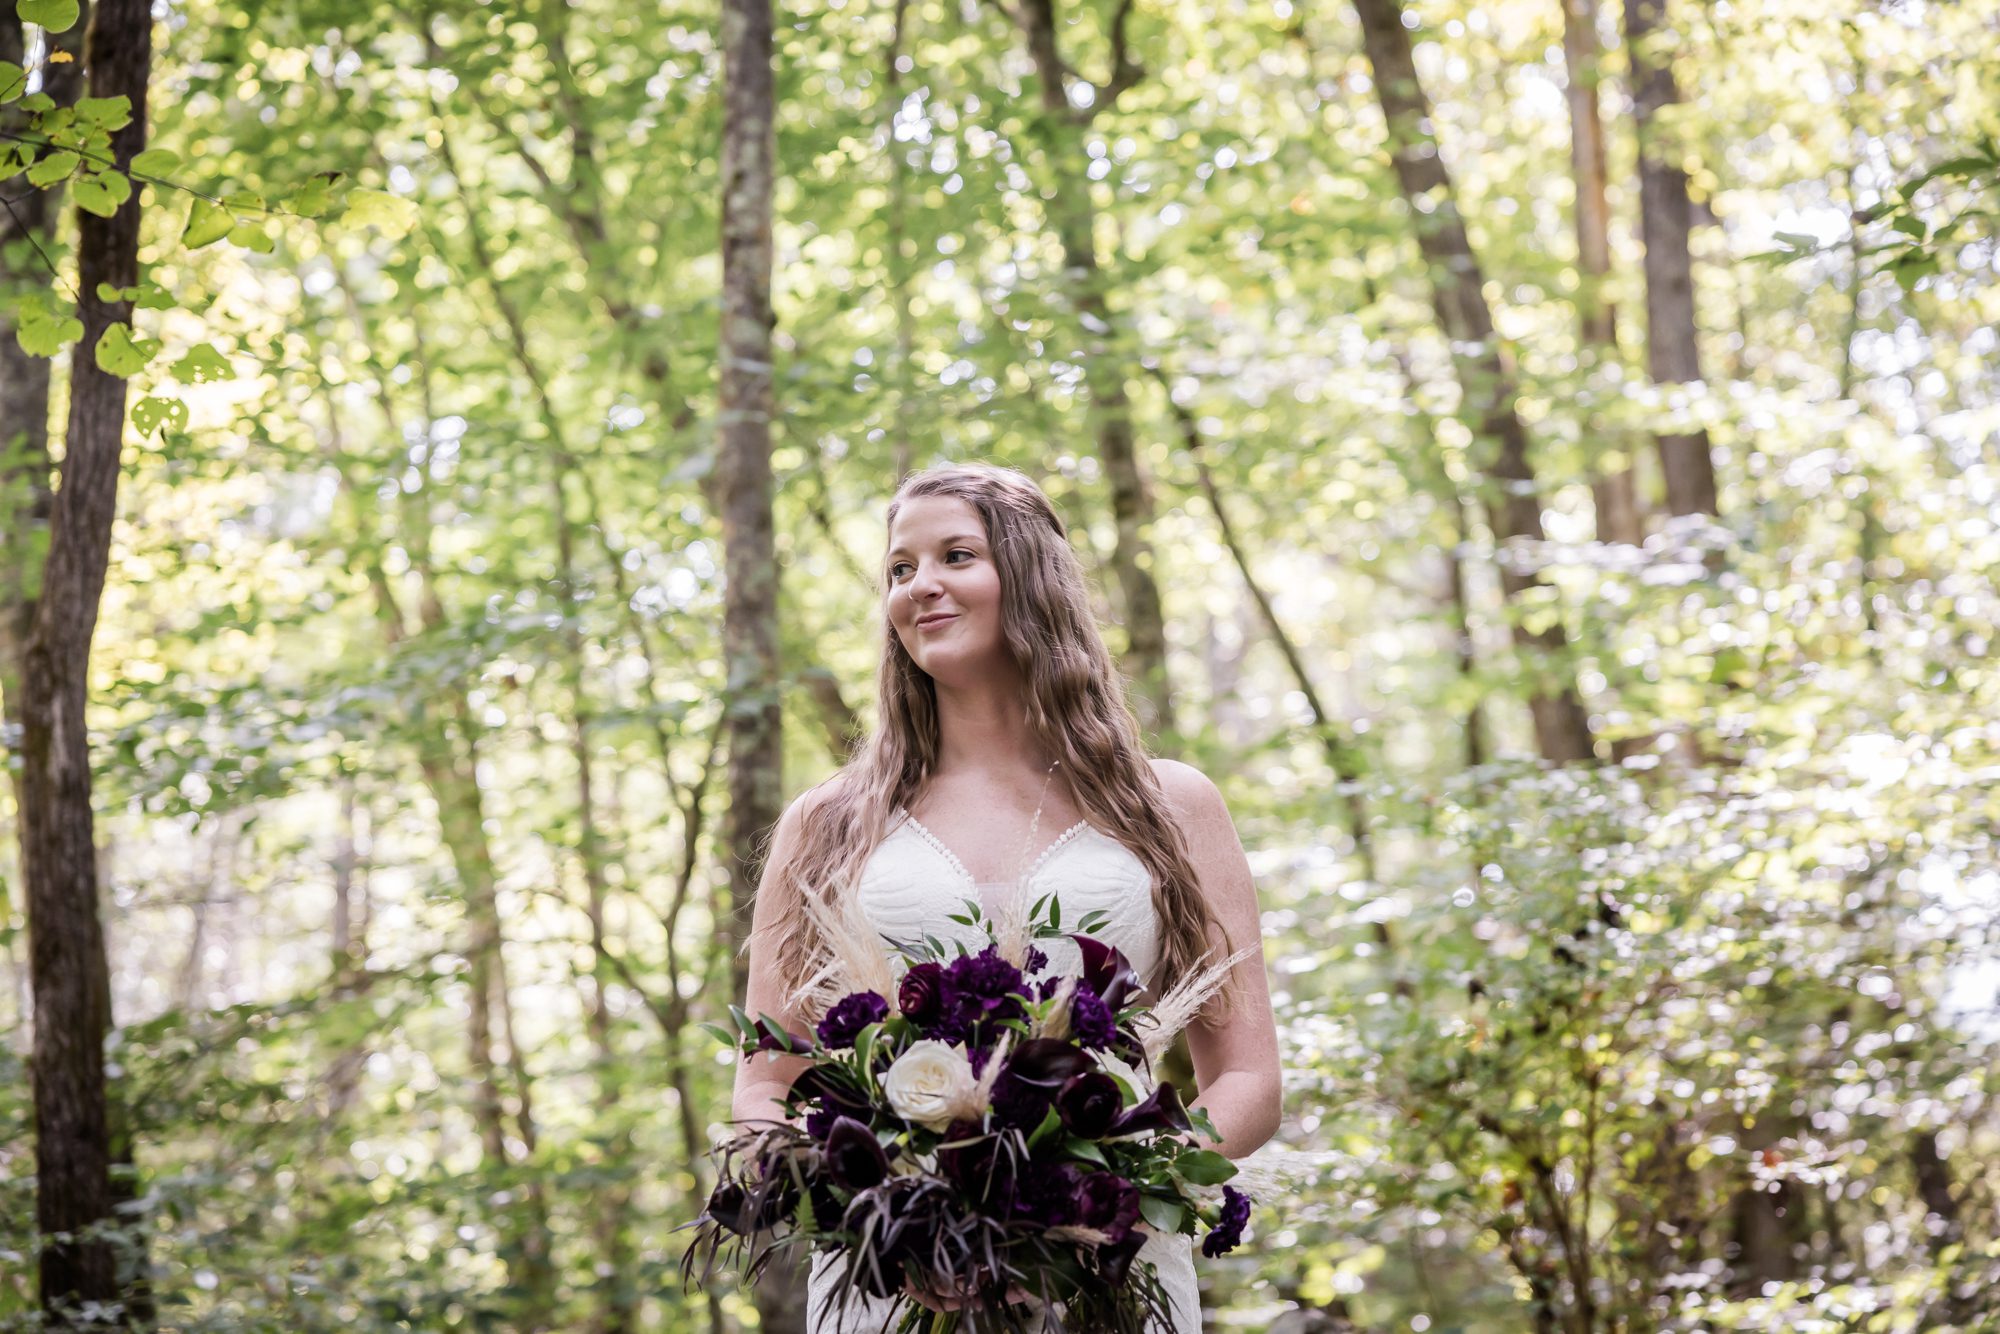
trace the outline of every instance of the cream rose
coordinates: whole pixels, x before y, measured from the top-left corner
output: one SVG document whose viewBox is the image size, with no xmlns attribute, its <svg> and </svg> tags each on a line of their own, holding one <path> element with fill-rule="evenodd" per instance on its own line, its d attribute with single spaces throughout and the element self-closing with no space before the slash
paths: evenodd
<svg viewBox="0 0 2000 1334">
<path fill-rule="evenodd" d="M 934 1040 L 922 1040 L 915 1043 L 892 1063 L 882 1080 L 883 1092 L 892 1110 L 905 1119 L 935 1131 L 943 1132 L 976 1089 L 976 1079 L 962 1047 Z"/>
</svg>

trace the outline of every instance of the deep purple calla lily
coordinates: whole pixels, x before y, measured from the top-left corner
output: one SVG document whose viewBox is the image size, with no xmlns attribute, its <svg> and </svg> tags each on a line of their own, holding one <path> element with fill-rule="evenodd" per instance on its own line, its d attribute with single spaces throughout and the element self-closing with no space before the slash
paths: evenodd
<svg viewBox="0 0 2000 1334">
<path fill-rule="evenodd" d="M 1144 990 L 1144 983 L 1123 953 L 1116 948 L 1086 935 L 1072 934 L 1069 938 L 1076 942 L 1082 955 L 1084 980 L 1114 1014 L 1131 1000 L 1133 995 Z"/>
<path fill-rule="evenodd" d="M 1134 1227 L 1122 1239 L 1098 1246 L 1095 1255 L 1100 1276 L 1114 1287 L 1123 1286 L 1127 1280 L 1130 1268 L 1146 1240 L 1146 1234 Z"/>
<path fill-rule="evenodd" d="M 1150 1131 L 1190 1131 L 1193 1125 L 1182 1104 L 1178 1090 L 1171 1081 L 1161 1081 L 1143 1101 L 1120 1114 L 1107 1133 L 1113 1137 Z"/>
<path fill-rule="evenodd" d="M 850 1191 L 864 1190 L 876 1185 L 889 1175 L 889 1158 L 873 1131 L 863 1122 L 844 1116 L 836 1120 L 826 1140 L 825 1160 L 836 1182 Z"/>
<path fill-rule="evenodd" d="M 761 1016 L 755 1021 L 754 1028 L 758 1038 L 755 1050 L 759 1052 L 774 1051 L 790 1054 L 808 1054 L 812 1049 L 813 1043 L 811 1038 L 779 1028 Z"/>
<path fill-rule="evenodd" d="M 1089 1055 L 1067 1041 L 1051 1038 L 1034 1038 L 1021 1043 L 1007 1060 L 1007 1073 L 1016 1079 L 1046 1087 L 1052 1092 L 1074 1076 L 1093 1068 L 1095 1063 Z"/>
<path fill-rule="evenodd" d="M 1111 1076 L 1100 1071 L 1085 1071 L 1066 1080 L 1057 1095 L 1055 1104 L 1064 1126 L 1070 1133 L 1089 1139 L 1097 1139 L 1107 1132 L 1123 1109 L 1122 1093 L 1117 1083 Z"/>
</svg>

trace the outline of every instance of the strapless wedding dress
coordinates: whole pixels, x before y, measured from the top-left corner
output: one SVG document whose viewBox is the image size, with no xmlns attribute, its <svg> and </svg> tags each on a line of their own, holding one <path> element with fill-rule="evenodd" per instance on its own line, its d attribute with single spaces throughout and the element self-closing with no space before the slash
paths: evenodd
<svg viewBox="0 0 2000 1334">
<path fill-rule="evenodd" d="M 1060 834 L 1032 864 L 1026 876 L 1031 899 L 1054 891 L 1066 926 L 1094 910 L 1104 910 L 1109 920 L 1092 934 L 1123 952 L 1141 978 L 1156 988 L 1160 951 L 1150 872 L 1130 850 L 1085 821 Z M 977 950 L 988 942 L 983 932 L 948 919 L 980 891 L 956 854 L 904 810 L 892 816 L 891 829 L 865 866 L 858 888 L 860 908 L 877 930 L 899 940 L 919 940 L 927 934 Z M 835 1256 L 814 1254 L 809 1283 L 807 1334 L 874 1334 L 885 1329 L 894 1302 L 852 1293 L 843 1318 L 835 1315 L 840 1266 Z M 1193 1236 L 1151 1232 L 1138 1257 L 1155 1265 L 1175 1319 L 1169 1329 L 1155 1325 L 1156 1334 L 1198 1334 L 1201 1329 Z M 1073 941 L 1066 938 L 1036 942 L 1050 960 L 1041 976 L 1081 974 L 1081 952 Z"/>
</svg>

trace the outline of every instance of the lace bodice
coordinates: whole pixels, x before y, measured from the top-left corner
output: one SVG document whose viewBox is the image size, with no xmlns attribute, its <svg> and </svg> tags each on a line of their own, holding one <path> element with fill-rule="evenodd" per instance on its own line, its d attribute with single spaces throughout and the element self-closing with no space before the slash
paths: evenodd
<svg viewBox="0 0 2000 1334">
<path fill-rule="evenodd" d="M 1086 821 L 1060 833 L 1032 862 L 1026 874 L 1026 890 L 1036 898 L 1053 891 L 1058 898 L 1065 927 L 1097 909 L 1107 913 L 1107 922 L 1092 934 L 1122 951 L 1149 987 L 1157 987 L 1160 951 L 1150 872 L 1130 850 Z M 988 942 L 982 931 L 948 919 L 979 893 L 976 882 L 954 853 L 907 811 L 897 810 L 887 835 L 865 866 L 858 888 L 861 910 L 878 931 L 896 939 L 915 940 L 927 934 L 978 949 Z M 1156 1265 L 1175 1312 L 1174 1327 L 1160 1334 L 1197 1334 L 1201 1327 L 1193 1253 L 1194 1238 L 1176 1234 L 1150 1235 L 1139 1257 Z M 856 1334 L 883 1330 L 892 1303 L 855 1294 L 842 1320 L 832 1312 L 838 1273 L 833 1257 L 815 1256 L 809 1287 L 808 1334 Z M 1074 942 L 1064 938 L 1037 941 L 1050 958 L 1044 976 L 1080 974 L 1082 954 Z"/>
</svg>

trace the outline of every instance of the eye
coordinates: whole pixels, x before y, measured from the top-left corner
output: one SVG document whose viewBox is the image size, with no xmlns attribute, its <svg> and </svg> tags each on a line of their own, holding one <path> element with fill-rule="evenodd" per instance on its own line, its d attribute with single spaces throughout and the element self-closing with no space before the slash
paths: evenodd
<svg viewBox="0 0 2000 1334">
<path fill-rule="evenodd" d="M 955 549 L 947 555 L 949 556 L 963 554 L 969 557 L 974 557 L 975 553 L 965 549 Z"/>
<path fill-rule="evenodd" d="M 890 568 L 889 574 L 892 580 L 900 578 L 899 571 L 905 568 L 906 562 L 898 562 Z"/>
</svg>

